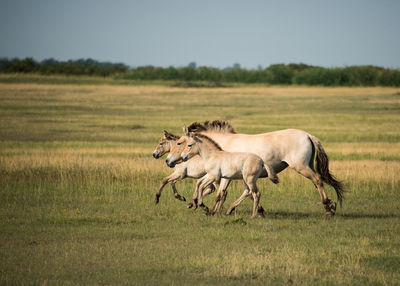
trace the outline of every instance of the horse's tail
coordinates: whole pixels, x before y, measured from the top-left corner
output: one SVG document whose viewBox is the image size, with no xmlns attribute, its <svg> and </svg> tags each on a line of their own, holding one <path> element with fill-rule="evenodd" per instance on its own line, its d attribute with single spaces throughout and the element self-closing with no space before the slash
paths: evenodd
<svg viewBox="0 0 400 286">
<path fill-rule="evenodd" d="M 264 167 L 268 174 L 268 178 L 275 184 L 278 184 L 279 183 L 279 179 L 276 173 L 272 167 L 268 164 L 267 165 L 264 161 Z"/>
<path fill-rule="evenodd" d="M 342 205 L 343 194 L 345 190 L 342 182 L 337 180 L 329 171 L 329 159 L 320 141 L 315 137 L 309 134 L 309 137 L 316 151 L 316 159 L 315 157 L 316 165 L 316 171 L 321 177 L 323 181 L 330 185 L 335 189 L 339 203 Z"/>
</svg>

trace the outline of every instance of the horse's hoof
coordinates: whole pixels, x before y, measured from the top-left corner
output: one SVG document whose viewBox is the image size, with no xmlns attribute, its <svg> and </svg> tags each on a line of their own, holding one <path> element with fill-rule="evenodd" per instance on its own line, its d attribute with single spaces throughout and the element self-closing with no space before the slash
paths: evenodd
<svg viewBox="0 0 400 286">
<path fill-rule="evenodd" d="M 330 205 L 329 206 L 331 210 L 336 211 L 337 204 L 335 203 L 337 202 L 332 201 Z"/>
<path fill-rule="evenodd" d="M 206 214 L 210 216 L 214 216 L 216 213 L 216 211 L 212 211 L 214 210 L 210 211 Z"/>
<path fill-rule="evenodd" d="M 193 207 L 193 203 L 189 203 L 187 206 L 188 210 L 189 209 Z"/>
<path fill-rule="evenodd" d="M 159 202 L 159 197 L 157 195 L 155 198 L 155 204 L 158 204 Z"/>
<path fill-rule="evenodd" d="M 327 218 L 333 218 L 335 214 L 335 212 L 328 211 L 325 213 L 326 217 Z"/>
<path fill-rule="evenodd" d="M 209 208 L 203 204 L 200 205 L 200 207 L 207 213 L 205 214 L 209 213 Z"/>
<path fill-rule="evenodd" d="M 185 201 L 187 200 L 183 197 L 179 195 L 175 195 L 175 198 L 181 201 Z"/>
<path fill-rule="evenodd" d="M 329 200 L 325 203 L 324 202 L 324 207 L 326 211 L 326 215 L 331 216 L 333 216 L 335 214 L 336 208 L 337 205 L 335 201 L 327 199 Z"/>
</svg>

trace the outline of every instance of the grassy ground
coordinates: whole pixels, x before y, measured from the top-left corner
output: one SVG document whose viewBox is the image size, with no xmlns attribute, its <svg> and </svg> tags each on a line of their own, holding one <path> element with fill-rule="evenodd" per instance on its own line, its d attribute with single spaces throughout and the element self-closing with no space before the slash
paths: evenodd
<svg viewBox="0 0 400 286">
<path fill-rule="evenodd" d="M 209 89 L 190 89 L 148 85 L 123 86 L 112 83 L 88 82 L 48 84 L 51 80 L 19 81 L 15 79 L 0 82 L 0 285 L 81 284 L 178 285 L 195 284 L 244 285 L 296 284 L 315 285 L 395 285 L 400 283 L 400 124 L 400 90 L 389 88 L 242 87 Z M 265 218 L 251 219 L 251 201 L 244 201 L 232 216 L 206 217 L 201 210 L 186 210 L 185 204 L 173 198 L 171 188 L 166 188 L 157 206 L 153 204 L 154 195 L 162 178 L 171 172 L 162 159 L 154 160 L 151 154 L 164 129 L 179 135 L 183 124 L 208 119 L 227 119 L 241 133 L 255 133 L 287 128 L 302 128 L 320 139 L 331 159 L 332 172 L 347 183 L 348 190 L 343 205 L 333 219 L 326 219 L 317 193 L 311 183 L 290 169 L 280 173 L 281 184 L 273 186 L 266 180 L 260 180 L 261 202 L 267 212 Z M 189 179 L 177 184 L 179 192 L 189 199 L 195 183 Z M 242 191 L 239 182 L 230 186 L 225 209 Z M 327 187 L 329 196 L 335 198 L 333 189 Z M 211 205 L 212 195 L 205 203 Z"/>
</svg>

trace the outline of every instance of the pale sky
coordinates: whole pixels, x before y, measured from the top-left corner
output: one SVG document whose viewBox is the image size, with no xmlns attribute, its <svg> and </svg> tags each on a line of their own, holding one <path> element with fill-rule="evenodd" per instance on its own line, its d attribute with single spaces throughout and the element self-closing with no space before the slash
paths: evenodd
<svg viewBox="0 0 400 286">
<path fill-rule="evenodd" d="M 122 62 L 132 67 L 145 65 L 166 66 L 184 66 L 191 62 L 196 62 L 198 67 L 204 65 L 222 68 L 238 63 L 243 67 L 250 68 L 264 67 L 278 63 L 303 63 L 328 67 L 356 65 L 373 65 L 396 68 L 400 68 L 400 1 L 394 0 L 282 0 L 278 1 L 246 0 L 145 0 L 141 1 L 125 0 L 0 0 L 0 57 L 17 58 L 32 57 L 39 61 L 48 58 L 60 60 L 91 58 L 101 61 Z"/>
</svg>

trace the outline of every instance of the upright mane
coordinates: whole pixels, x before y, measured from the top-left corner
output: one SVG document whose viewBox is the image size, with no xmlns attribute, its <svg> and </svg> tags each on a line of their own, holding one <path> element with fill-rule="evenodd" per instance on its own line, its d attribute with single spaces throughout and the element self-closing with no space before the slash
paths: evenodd
<svg viewBox="0 0 400 286">
<path fill-rule="evenodd" d="M 213 121 L 206 121 L 203 123 L 195 122 L 191 123 L 188 127 L 189 132 L 193 132 L 195 133 L 205 131 L 211 131 L 223 133 L 236 133 L 232 125 L 231 125 L 226 121 L 219 120 L 215 120 Z"/>
<path fill-rule="evenodd" d="M 164 135 L 167 140 L 171 140 L 176 141 L 180 138 L 179 137 L 173 134 L 166 131 L 164 131 Z"/>
<path fill-rule="evenodd" d="M 208 141 L 220 151 L 224 151 L 223 150 L 218 143 L 217 144 L 214 140 L 207 136 L 202 134 L 196 134 L 196 138 L 197 137 L 204 139 Z"/>
</svg>

